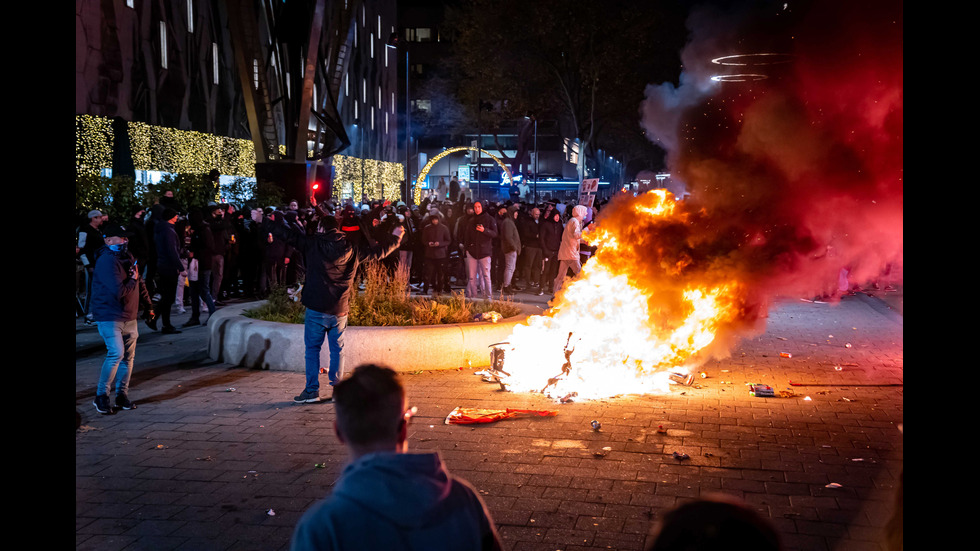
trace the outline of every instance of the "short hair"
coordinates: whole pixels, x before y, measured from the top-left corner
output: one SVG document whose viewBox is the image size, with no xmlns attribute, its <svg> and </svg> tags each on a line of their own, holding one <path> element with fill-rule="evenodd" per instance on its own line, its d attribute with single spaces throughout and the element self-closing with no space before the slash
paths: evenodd
<svg viewBox="0 0 980 551">
<path fill-rule="evenodd" d="M 336 420 L 343 437 L 352 444 L 361 446 L 396 441 L 405 412 L 405 391 L 396 372 L 387 367 L 375 364 L 363 364 L 354 369 L 351 376 L 336 384 L 333 393 L 333 400 L 336 406 Z"/>
<path fill-rule="evenodd" d="M 647 551 L 721 551 L 738 547 L 746 547 L 762 551 L 779 551 L 781 547 L 778 535 L 772 525 L 755 511 L 734 497 L 717 494 L 713 494 L 677 507 L 665 514 L 652 545 Z"/>
</svg>

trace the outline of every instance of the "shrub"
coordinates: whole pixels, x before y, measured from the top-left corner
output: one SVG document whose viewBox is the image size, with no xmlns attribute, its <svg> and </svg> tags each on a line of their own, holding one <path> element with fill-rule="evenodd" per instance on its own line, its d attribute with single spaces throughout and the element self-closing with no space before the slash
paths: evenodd
<svg viewBox="0 0 980 551">
<path fill-rule="evenodd" d="M 405 326 L 465 323 L 474 321 L 474 316 L 488 312 L 498 312 L 504 318 L 520 314 L 521 308 L 510 300 L 488 301 L 472 301 L 466 298 L 462 292 L 455 292 L 439 298 L 419 297 L 412 298 L 409 293 L 407 268 L 400 268 L 391 273 L 381 262 L 370 262 L 363 265 L 364 290 L 352 296 L 348 318 L 348 326 Z M 304 323 L 305 307 L 299 302 L 294 302 L 284 286 L 272 290 L 267 302 L 256 308 L 243 312 L 246 317 L 268 321 L 291 323 Z"/>
</svg>

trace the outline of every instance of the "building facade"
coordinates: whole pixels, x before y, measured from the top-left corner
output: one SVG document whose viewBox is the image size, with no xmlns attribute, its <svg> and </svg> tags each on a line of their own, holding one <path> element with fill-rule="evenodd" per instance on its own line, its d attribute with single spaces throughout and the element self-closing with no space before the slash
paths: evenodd
<svg viewBox="0 0 980 551">
<path fill-rule="evenodd" d="M 217 137 L 217 150 L 230 149 L 240 159 L 241 140 L 251 141 L 255 162 L 221 163 L 207 156 L 189 169 L 206 173 L 217 167 L 225 176 L 248 176 L 275 181 L 291 196 L 305 196 L 313 181 L 331 180 L 333 196 L 393 196 L 404 176 L 392 165 L 398 162 L 398 122 L 395 106 L 399 101 L 397 66 L 387 40 L 396 29 L 396 3 L 382 0 L 304 0 L 285 2 L 274 0 L 113 0 L 76 2 L 76 126 L 99 127 L 106 138 L 75 140 L 78 157 L 117 172 L 166 171 L 183 164 L 163 158 L 187 154 L 168 144 L 152 144 L 161 154 L 154 156 L 130 156 L 130 167 L 123 160 L 134 143 L 159 141 L 162 134 L 179 143 L 201 134 Z M 95 154 L 94 149 L 109 147 L 111 154 Z"/>
</svg>

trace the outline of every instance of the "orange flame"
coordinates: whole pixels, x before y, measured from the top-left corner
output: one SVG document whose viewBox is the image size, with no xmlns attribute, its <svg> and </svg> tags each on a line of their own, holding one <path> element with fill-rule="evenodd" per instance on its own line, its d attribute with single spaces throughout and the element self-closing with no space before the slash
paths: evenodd
<svg viewBox="0 0 980 551">
<path fill-rule="evenodd" d="M 719 330 L 738 315 L 741 286 L 735 281 L 705 285 L 687 283 L 661 289 L 642 289 L 640 279 L 630 272 L 629 256 L 644 253 L 622 243 L 621 237 L 601 228 L 586 238 L 601 247 L 576 278 L 564 287 L 546 314 L 529 318 L 525 324 L 517 326 L 508 340 L 505 369 L 510 375 L 502 379 L 509 391 L 540 392 L 556 399 L 573 394 L 579 399 L 597 399 L 620 395 L 664 392 L 668 390 L 670 373 L 687 373 L 704 360 L 703 353 L 715 340 Z M 669 192 L 656 190 L 639 197 L 629 205 L 635 215 L 655 220 L 682 221 L 685 216 Z M 667 278 L 684 268 L 676 266 L 662 266 Z"/>
</svg>

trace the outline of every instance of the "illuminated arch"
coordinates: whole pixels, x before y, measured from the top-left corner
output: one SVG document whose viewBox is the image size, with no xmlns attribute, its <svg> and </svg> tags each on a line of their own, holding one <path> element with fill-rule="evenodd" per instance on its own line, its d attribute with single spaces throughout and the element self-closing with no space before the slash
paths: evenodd
<svg viewBox="0 0 980 551">
<path fill-rule="evenodd" d="M 431 159 L 420 172 L 415 184 L 414 194 L 414 202 L 417 204 L 421 202 L 421 186 L 431 168 L 440 160 L 447 155 L 457 152 L 467 150 L 478 151 L 484 153 L 495 161 L 505 173 L 505 181 L 512 181 L 512 175 L 510 171 L 502 161 L 502 160 L 485 150 L 469 146 L 459 146 L 446 149 Z"/>
</svg>

